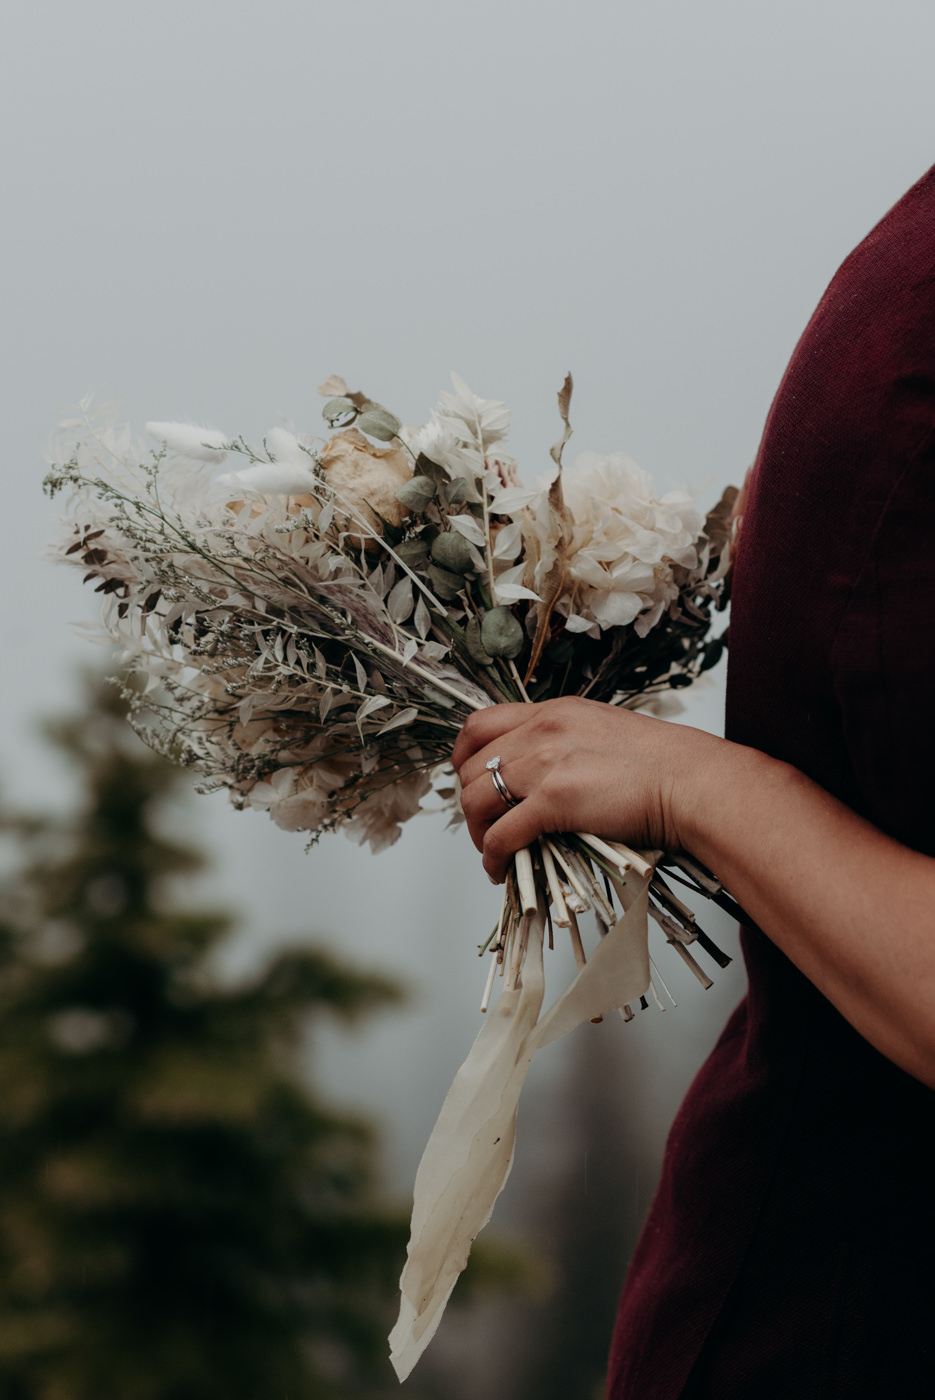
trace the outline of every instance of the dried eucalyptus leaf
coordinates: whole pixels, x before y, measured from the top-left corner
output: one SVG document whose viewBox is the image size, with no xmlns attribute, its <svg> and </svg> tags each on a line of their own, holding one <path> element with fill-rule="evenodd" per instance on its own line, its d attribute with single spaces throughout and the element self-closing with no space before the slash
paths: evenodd
<svg viewBox="0 0 935 1400">
<path fill-rule="evenodd" d="M 463 575 L 473 567 L 473 560 L 467 540 L 459 533 L 451 531 L 439 534 L 432 543 L 431 554 L 433 561 L 444 569 L 454 574 Z"/>
<path fill-rule="evenodd" d="M 429 567 L 429 574 L 433 590 L 438 597 L 445 602 L 454 601 L 459 595 L 464 585 L 464 579 L 458 574 L 450 571 L 433 562 Z"/>
<path fill-rule="evenodd" d="M 427 558 L 429 551 L 429 543 L 420 538 L 402 542 L 395 547 L 395 552 L 401 561 L 410 568 L 414 567 Z"/>
<path fill-rule="evenodd" d="M 349 398 L 341 396 L 330 399 L 324 406 L 322 410 L 322 417 L 328 422 L 331 427 L 343 427 L 352 423 L 357 416 L 358 410 Z"/>
<path fill-rule="evenodd" d="M 494 659 L 484 648 L 481 638 L 481 626 L 478 618 L 472 617 L 468 622 L 465 629 L 465 643 L 469 656 L 478 664 L 488 666 L 492 664 Z"/>
<path fill-rule="evenodd" d="M 493 657 L 513 659 L 522 651 L 525 641 L 525 636 L 523 627 L 507 606 L 499 606 L 486 613 L 481 624 L 480 635 L 482 647 Z"/>
<path fill-rule="evenodd" d="M 415 471 L 417 475 L 425 475 L 440 485 L 448 483 L 448 475 L 444 467 L 440 464 L 435 462 L 424 453 L 420 452 L 415 464 Z"/>
<path fill-rule="evenodd" d="M 436 485 L 429 477 L 418 475 L 403 484 L 395 493 L 397 499 L 411 511 L 418 513 L 422 513 L 434 499 L 436 492 Z"/>
<path fill-rule="evenodd" d="M 372 407 L 363 412 L 358 419 L 357 426 L 362 432 L 381 441 L 390 441 L 398 434 L 402 426 L 401 421 L 387 410 L 380 407 Z"/>
<path fill-rule="evenodd" d="M 444 501 L 449 505 L 455 505 L 462 504 L 469 499 L 476 500 L 477 494 L 468 481 L 462 477 L 457 477 L 444 483 L 441 488 L 441 494 Z"/>
</svg>

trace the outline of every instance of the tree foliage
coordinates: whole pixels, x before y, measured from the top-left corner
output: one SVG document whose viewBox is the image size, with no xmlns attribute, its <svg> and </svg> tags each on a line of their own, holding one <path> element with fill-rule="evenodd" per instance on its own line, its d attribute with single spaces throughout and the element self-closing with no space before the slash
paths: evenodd
<svg viewBox="0 0 935 1400">
<path fill-rule="evenodd" d="M 0 1391 L 5 1400 L 315 1400 L 384 1394 L 386 1313 L 405 1240 L 405 1221 L 378 1203 L 373 1180 L 373 1143 L 367 1126 L 321 1101 L 300 1074 L 300 1049 L 309 1020 L 328 1014 L 351 1020 L 398 997 L 391 982 L 355 971 L 313 947 L 283 952 L 246 984 L 227 985 L 211 972 L 211 960 L 230 925 L 224 914 L 186 911 L 173 894 L 173 878 L 196 871 L 202 856 L 166 834 L 158 819 L 179 773 L 137 744 L 111 691 L 97 691 L 87 715 L 58 726 L 54 738 L 76 767 L 83 793 L 80 809 L 64 818 L 4 822 L 5 839 L 18 851 L 18 865 L 5 879 L 0 924 Z"/>
</svg>

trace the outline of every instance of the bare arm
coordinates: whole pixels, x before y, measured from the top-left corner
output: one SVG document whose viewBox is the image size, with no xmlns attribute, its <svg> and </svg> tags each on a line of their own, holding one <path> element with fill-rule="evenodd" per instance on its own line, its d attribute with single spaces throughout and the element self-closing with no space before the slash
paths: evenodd
<svg viewBox="0 0 935 1400">
<path fill-rule="evenodd" d="M 489 875 L 501 881 L 510 855 L 545 831 L 581 830 L 643 846 L 686 850 L 712 869 L 760 928 L 878 1050 L 924 1083 L 935 1088 L 935 862 L 887 837 L 791 767 L 758 752 L 696 730 L 578 699 L 565 699 L 534 706 L 498 705 L 469 719 L 452 755 L 462 783 L 464 813 Z M 505 780 L 520 803 L 508 812 L 483 765 L 499 752 Z"/>
</svg>

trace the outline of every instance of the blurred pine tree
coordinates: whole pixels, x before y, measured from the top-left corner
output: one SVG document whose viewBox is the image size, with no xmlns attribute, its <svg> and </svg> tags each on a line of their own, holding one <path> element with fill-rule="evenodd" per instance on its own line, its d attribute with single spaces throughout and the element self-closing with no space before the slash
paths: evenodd
<svg viewBox="0 0 935 1400">
<path fill-rule="evenodd" d="M 199 852 L 162 834 L 157 816 L 180 774 L 135 741 L 112 690 L 97 691 L 87 714 L 58 726 L 53 737 L 77 767 L 85 796 L 80 811 L 64 819 L 2 823 L 21 862 L 4 880 L 0 935 L 0 1395 L 5 1400 L 314 1400 L 396 1393 L 386 1362 L 387 1314 L 406 1239 L 406 1221 L 378 1205 L 372 1177 L 373 1143 L 367 1126 L 332 1109 L 313 1094 L 299 1071 L 301 1037 L 310 1020 L 329 1013 L 349 1020 L 399 996 L 389 981 L 351 970 L 320 950 L 283 952 L 247 985 L 231 987 L 210 974 L 208 961 L 229 927 L 222 914 L 185 912 L 172 897 L 171 879 L 201 866 Z"/>
</svg>

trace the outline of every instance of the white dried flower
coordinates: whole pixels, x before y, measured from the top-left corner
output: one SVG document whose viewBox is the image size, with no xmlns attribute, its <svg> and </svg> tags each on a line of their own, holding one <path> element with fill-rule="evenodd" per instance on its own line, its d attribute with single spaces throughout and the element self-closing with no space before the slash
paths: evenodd
<svg viewBox="0 0 935 1400">
<path fill-rule="evenodd" d="M 314 484 L 314 474 L 310 471 L 298 471 L 294 467 L 276 462 L 260 462 L 242 470 L 221 475 L 216 478 L 216 485 L 227 490 L 254 492 L 263 495 L 281 495 L 298 496 L 308 492 Z"/>
<path fill-rule="evenodd" d="M 150 421 L 145 426 L 147 433 L 157 441 L 165 444 L 170 451 L 195 460 L 217 462 L 226 454 L 231 440 L 229 435 L 215 429 L 174 422 Z"/>
<path fill-rule="evenodd" d="M 481 455 L 481 464 L 492 447 L 507 437 L 510 424 L 510 411 L 506 404 L 500 401 L 483 399 L 474 394 L 461 377 L 452 372 L 451 377 L 454 393 L 440 393 L 437 419 L 460 439 L 474 444 Z"/>
<path fill-rule="evenodd" d="M 407 442 L 415 459 L 422 453 L 432 462 L 444 467 L 451 461 L 456 461 L 458 449 L 458 441 L 452 432 L 433 416 L 427 423 L 415 431 Z"/>
<path fill-rule="evenodd" d="M 584 452 L 563 475 L 564 498 L 575 523 L 568 572 L 577 585 L 568 614 L 570 631 L 632 624 L 642 637 L 658 622 L 668 604 L 678 596 L 672 566 L 692 568 L 698 563 L 695 542 L 703 527 L 703 518 L 687 491 L 672 491 L 656 499 L 651 477 L 623 452 L 605 456 Z"/>
<path fill-rule="evenodd" d="M 651 480 L 626 457 L 586 454 L 563 476 L 565 503 L 546 479 L 527 491 L 498 445 L 509 422 L 504 405 L 476 398 L 459 379 L 428 424 L 399 433 L 410 445 L 377 446 L 354 428 L 333 434 L 324 445 L 283 425 L 266 435 L 261 453 L 213 428 L 150 422 L 148 429 L 168 454 L 137 445 L 113 412 L 85 402 L 63 426 L 48 489 L 69 492 L 71 521 L 61 551 L 99 587 L 106 630 L 118 644 L 122 664 L 139 679 L 135 723 L 154 746 L 200 768 L 208 784 L 227 787 L 237 805 L 266 811 L 281 828 L 315 833 L 340 828 L 377 850 L 396 841 L 402 823 L 418 811 L 467 711 L 513 693 L 460 636 L 463 596 L 450 611 L 432 590 L 446 572 L 442 546 L 458 545 L 473 568 L 457 576 L 476 604 L 481 655 L 513 659 L 511 648 L 490 646 L 483 627 L 498 611 L 512 624 L 520 651 L 530 646 L 540 685 L 591 684 L 592 670 L 569 670 L 567 645 L 555 670 L 549 651 L 556 627 L 587 633 L 613 649 L 612 626 L 629 624 L 642 637 L 684 593 L 684 611 L 672 609 L 674 669 L 697 673 L 702 655 L 697 646 L 684 661 L 679 630 L 696 640 L 705 624 L 712 545 L 701 535 L 702 519 L 685 492 L 654 497 Z M 417 520 L 396 497 L 422 450 L 459 486 L 443 484 Z M 199 464 L 219 464 L 228 449 L 241 459 L 244 469 L 220 476 Z M 635 680 L 635 690 L 666 678 L 667 655 Z"/>
<path fill-rule="evenodd" d="M 355 811 L 352 818 L 345 828 L 347 835 L 362 845 L 367 843 L 375 853 L 394 844 L 401 834 L 401 824 L 408 820 L 420 810 L 422 800 L 432 789 L 431 777 L 423 770 L 414 770 L 388 784 L 381 776 L 375 789 Z"/>
</svg>

